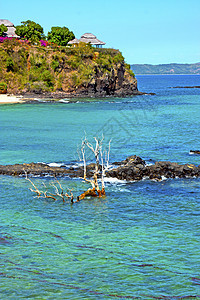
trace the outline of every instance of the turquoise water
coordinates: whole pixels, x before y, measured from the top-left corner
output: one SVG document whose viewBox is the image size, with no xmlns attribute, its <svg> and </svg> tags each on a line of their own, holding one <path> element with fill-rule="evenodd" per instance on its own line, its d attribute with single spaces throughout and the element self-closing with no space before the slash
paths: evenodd
<svg viewBox="0 0 200 300">
<path fill-rule="evenodd" d="M 170 299 L 200 299 L 200 259 L 199 255 L 200 241 L 200 179 L 171 179 L 160 182 L 145 181 L 129 183 L 121 182 L 106 182 L 107 195 L 106 199 L 88 199 L 73 205 L 34 198 L 25 179 L 6 176 L 0 176 L 1 189 L 0 236 L 0 299 Z M 110 162 L 124 159 L 129 155 L 137 154 L 150 163 L 160 159 L 200 165 L 200 155 L 189 155 L 189 150 L 199 149 L 200 89 L 173 89 L 169 87 L 177 86 L 200 85 L 200 76 L 138 76 L 138 83 L 140 91 L 155 92 L 156 96 L 150 95 L 136 96 L 131 98 L 101 99 L 95 100 L 89 99 L 63 103 L 45 103 L 1 105 L 0 110 L 1 129 L 0 144 L 1 151 L 0 164 L 36 162 L 75 164 L 78 160 L 77 147 L 86 131 L 88 138 L 104 133 L 106 142 L 112 137 Z M 87 187 L 81 180 L 64 178 L 60 180 L 63 186 L 71 188 L 78 194 Z M 51 178 L 33 178 L 34 183 L 39 187 L 50 182 Z"/>
</svg>

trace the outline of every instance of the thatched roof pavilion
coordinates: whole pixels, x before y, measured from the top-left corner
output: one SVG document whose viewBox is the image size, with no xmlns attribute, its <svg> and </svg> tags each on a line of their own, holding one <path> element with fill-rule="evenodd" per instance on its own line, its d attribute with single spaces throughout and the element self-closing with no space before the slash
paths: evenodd
<svg viewBox="0 0 200 300">
<path fill-rule="evenodd" d="M 74 44 L 78 44 L 79 42 L 80 41 L 76 38 L 72 40 L 67 43 L 73 45 Z"/>
<path fill-rule="evenodd" d="M 89 43 L 93 46 L 96 46 L 97 48 L 101 48 L 101 47 L 106 44 L 105 43 L 99 40 L 96 36 L 91 33 L 87 33 L 83 34 L 79 40 L 77 39 L 75 39 L 69 42 L 68 44 L 76 44 L 80 42 Z"/>
<path fill-rule="evenodd" d="M 14 38 L 18 38 L 20 37 L 16 35 L 15 30 L 14 24 L 9 21 L 10 20 L 4 19 L 0 19 L 0 25 L 4 24 L 8 29 L 7 33 L 6 31 L 5 33 L 5 37 Z"/>
</svg>

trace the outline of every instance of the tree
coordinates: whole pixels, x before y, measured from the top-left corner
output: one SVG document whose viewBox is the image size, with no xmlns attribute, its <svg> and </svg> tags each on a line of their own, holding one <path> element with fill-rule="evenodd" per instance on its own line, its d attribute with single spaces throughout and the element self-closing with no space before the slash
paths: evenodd
<svg viewBox="0 0 200 300">
<path fill-rule="evenodd" d="M 110 147 L 111 139 L 109 142 L 109 146 L 107 152 L 105 149 L 103 152 L 103 143 L 104 137 L 103 135 L 101 139 L 96 137 L 94 137 L 95 142 L 95 146 L 94 146 L 88 141 L 86 137 L 82 140 L 81 150 L 82 154 L 82 160 L 84 164 L 83 169 L 84 167 L 84 174 L 82 180 L 83 178 L 86 182 L 91 184 L 92 188 L 90 188 L 79 196 L 77 197 L 77 201 L 79 201 L 83 199 L 88 196 L 95 197 L 102 197 L 106 195 L 105 190 L 105 186 L 104 179 L 106 175 L 106 171 L 108 171 L 110 167 L 109 165 Z M 86 157 L 85 153 L 87 147 L 93 154 L 95 158 L 95 168 L 93 176 L 93 178 L 87 179 L 87 172 Z M 101 179 L 101 190 L 98 181 L 99 176 Z M 100 163 L 100 158 L 101 160 L 101 166 Z"/>
<path fill-rule="evenodd" d="M 66 27 L 52 27 L 50 32 L 48 32 L 47 39 L 48 41 L 56 44 L 62 46 L 66 46 L 69 41 L 75 38 L 75 36 L 73 32 L 71 31 Z"/>
<path fill-rule="evenodd" d="M 35 21 L 28 20 L 26 21 L 21 22 L 23 25 L 16 26 L 16 34 L 21 37 L 19 38 L 24 38 L 32 42 L 32 43 L 36 43 L 40 41 L 42 39 L 44 39 L 44 31 L 40 24 L 33 22 Z"/>
<path fill-rule="evenodd" d="M 85 191 L 81 195 L 77 196 L 77 200 L 74 201 L 74 196 L 71 189 L 67 188 L 67 192 L 65 192 L 60 182 L 55 178 L 55 181 L 51 183 L 47 186 L 43 183 L 45 190 L 39 190 L 36 186 L 31 180 L 28 175 L 25 169 L 24 172 L 26 176 L 26 180 L 30 182 L 33 188 L 28 188 L 35 193 L 37 198 L 47 198 L 52 199 L 56 202 L 59 198 L 64 202 L 70 201 L 72 203 L 78 202 L 83 199 L 87 197 L 103 197 L 106 195 L 105 190 L 105 186 L 104 179 L 106 175 L 106 171 L 108 171 L 110 167 L 109 163 L 110 147 L 111 139 L 109 142 L 108 150 L 103 150 L 103 143 L 104 137 L 100 138 L 94 137 L 95 145 L 89 142 L 86 137 L 82 139 L 81 150 L 82 157 L 80 157 L 80 160 L 83 161 L 83 177 L 79 177 L 92 186 Z M 86 151 L 89 149 L 95 157 L 95 167 L 93 171 L 93 177 L 87 178 L 86 152 Z M 101 185 L 100 187 L 99 181 L 101 181 Z"/>
<path fill-rule="evenodd" d="M 8 31 L 8 28 L 3 24 L 1 24 L 0 27 L 0 36 L 2 37 L 6 34 L 4 33 Z"/>
</svg>

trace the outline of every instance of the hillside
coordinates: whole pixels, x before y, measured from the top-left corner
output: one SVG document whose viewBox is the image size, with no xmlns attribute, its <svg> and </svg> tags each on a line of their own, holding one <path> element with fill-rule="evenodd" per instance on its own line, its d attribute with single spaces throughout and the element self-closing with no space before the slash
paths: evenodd
<svg viewBox="0 0 200 300">
<path fill-rule="evenodd" d="M 131 65 L 131 68 L 136 75 L 140 75 L 139 74 L 143 75 L 164 74 L 187 74 L 189 75 L 200 74 L 200 63 L 190 64 L 177 64 L 174 63 L 170 64 L 161 64 L 157 65 L 145 64 L 135 64 Z"/>
<path fill-rule="evenodd" d="M 54 45 L 47 47 L 37 46 L 33 46 L 22 41 L 12 40 L 6 40 L 0 44 L 0 83 L 5 82 L 9 93 L 19 93 L 23 94 L 32 93 L 36 93 L 39 95 L 49 95 L 55 98 L 66 96 L 92 96 L 96 97 L 103 96 L 124 96 L 138 93 L 137 86 L 137 81 L 133 73 L 130 69 L 130 65 L 125 64 L 123 55 L 118 50 L 110 49 L 97 49 L 88 44 L 81 43 L 74 47 L 61 47 Z"/>
</svg>

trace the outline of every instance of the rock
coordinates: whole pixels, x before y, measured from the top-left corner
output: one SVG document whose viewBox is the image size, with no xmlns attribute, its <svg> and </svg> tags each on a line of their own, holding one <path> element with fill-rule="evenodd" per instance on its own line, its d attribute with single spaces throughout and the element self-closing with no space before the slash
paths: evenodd
<svg viewBox="0 0 200 300">
<path fill-rule="evenodd" d="M 190 150 L 190 152 L 188 153 L 193 154 L 200 154 L 200 150 Z"/>
<path fill-rule="evenodd" d="M 120 166 L 106 173 L 108 177 L 115 177 L 119 179 L 134 180 L 140 180 L 146 177 L 153 180 L 161 180 L 162 176 L 168 178 L 172 178 L 179 177 L 181 178 L 197 176 L 198 178 L 200 175 L 200 166 L 196 166 L 191 164 L 180 165 L 177 163 L 166 161 L 159 161 L 152 165 L 148 166 L 146 165 L 144 160 L 139 157 L 135 156 L 130 156 L 125 160 L 121 162 L 121 165 L 117 164 Z"/>
<path fill-rule="evenodd" d="M 177 86 L 173 87 L 170 88 L 186 88 L 188 89 L 189 88 L 200 88 L 200 86 Z"/>
<path fill-rule="evenodd" d="M 161 180 L 163 176 L 167 178 L 173 178 L 177 177 L 181 178 L 190 177 L 200 177 L 200 165 L 196 166 L 192 164 L 188 164 L 180 165 L 177 163 L 165 161 L 159 161 L 154 164 L 148 166 L 143 159 L 135 155 L 129 157 L 121 162 L 115 164 L 117 167 L 113 169 L 106 172 L 106 176 L 109 177 L 116 178 L 129 181 L 141 180 L 144 178 L 148 178 L 154 180 Z M 5 165 L 7 166 L 0 165 L 0 174 L 5 175 L 10 175 L 14 176 L 25 175 L 25 171 L 29 175 L 33 175 L 46 176 L 47 174 L 51 176 L 58 176 L 83 177 L 83 167 L 75 168 L 71 167 L 67 169 L 63 167 L 51 167 L 45 164 L 37 163 L 31 163 L 29 164 L 25 164 Z M 87 166 L 87 176 L 92 177 L 94 173 L 95 164 L 92 163 Z"/>
<path fill-rule="evenodd" d="M 144 166 L 146 163 L 146 162 L 139 157 L 135 155 L 127 157 L 125 161 L 122 161 L 122 164 L 129 165 L 139 165 L 139 164 Z"/>
</svg>

